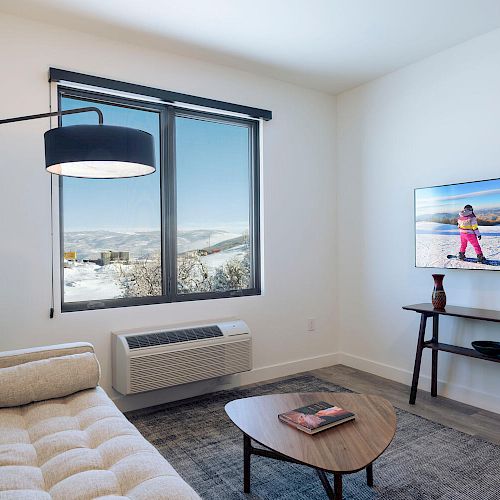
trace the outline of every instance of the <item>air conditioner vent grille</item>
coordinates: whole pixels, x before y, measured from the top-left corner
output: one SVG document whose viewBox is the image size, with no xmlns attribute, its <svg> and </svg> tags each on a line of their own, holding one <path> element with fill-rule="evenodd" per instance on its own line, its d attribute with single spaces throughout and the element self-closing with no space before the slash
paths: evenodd
<svg viewBox="0 0 500 500">
<path fill-rule="evenodd" d="M 251 352 L 251 338 L 224 344 L 200 345 L 192 347 L 130 357 L 130 384 L 128 393 L 136 393 L 168 387 L 251 370 L 252 366 Z"/>
<path fill-rule="evenodd" d="M 130 350 L 147 347 L 151 347 L 195 340 L 202 340 L 217 337 L 222 337 L 223 333 L 217 325 L 211 325 L 207 326 L 168 331 L 164 331 L 125 337 Z"/>
</svg>

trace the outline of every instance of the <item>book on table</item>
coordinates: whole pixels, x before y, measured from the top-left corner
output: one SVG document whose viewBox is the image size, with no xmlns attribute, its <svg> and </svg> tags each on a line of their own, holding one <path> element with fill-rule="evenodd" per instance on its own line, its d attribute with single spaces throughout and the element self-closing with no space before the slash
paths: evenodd
<svg viewBox="0 0 500 500">
<path fill-rule="evenodd" d="M 279 420 L 309 434 L 315 434 L 319 432 L 336 426 L 355 419 L 355 414 L 339 407 L 323 401 L 295 409 L 278 415 Z"/>
</svg>

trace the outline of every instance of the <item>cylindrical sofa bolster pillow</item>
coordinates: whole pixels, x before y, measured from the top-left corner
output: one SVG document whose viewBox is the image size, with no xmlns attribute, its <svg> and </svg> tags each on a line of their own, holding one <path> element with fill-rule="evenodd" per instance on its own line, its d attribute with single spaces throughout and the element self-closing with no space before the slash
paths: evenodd
<svg viewBox="0 0 500 500">
<path fill-rule="evenodd" d="M 93 388 L 98 385 L 100 374 L 100 366 L 94 353 L 88 352 L 87 353 L 75 354 L 34 361 L 0 369 L 0 407 L 8 407 L 17 406 L 43 400 L 63 397 L 85 389 Z"/>
</svg>

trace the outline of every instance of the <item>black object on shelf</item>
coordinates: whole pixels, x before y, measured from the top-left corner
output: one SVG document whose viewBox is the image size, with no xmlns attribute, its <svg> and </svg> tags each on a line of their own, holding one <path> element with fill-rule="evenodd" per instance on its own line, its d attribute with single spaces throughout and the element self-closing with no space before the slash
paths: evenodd
<svg viewBox="0 0 500 500">
<path fill-rule="evenodd" d="M 474 349 L 484 355 L 494 357 L 500 357 L 500 342 L 490 341 L 475 341 L 471 343 Z"/>
<path fill-rule="evenodd" d="M 471 308 L 455 306 L 447 306 L 443 310 L 435 309 L 431 303 L 423 303 L 412 305 L 404 306 L 403 309 L 418 312 L 421 316 L 420 324 L 409 404 L 415 404 L 423 350 L 427 348 L 431 349 L 432 355 L 431 382 L 431 396 L 437 397 L 437 382 L 438 352 L 441 351 L 484 360 L 500 363 L 500 342 L 484 341 L 472 342 L 474 349 L 463 347 L 439 342 L 439 316 L 450 316 L 468 319 L 500 323 L 500 311 Z M 431 340 L 425 340 L 426 327 L 428 318 L 432 318 L 432 336 Z M 487 354 L 485 350 L 475 350 L 477 343 L 490 345 L 490 349 Z M 497 353 L 495 356 L 492 351 L 492 344 L 496 345 Z"/>
</svg>

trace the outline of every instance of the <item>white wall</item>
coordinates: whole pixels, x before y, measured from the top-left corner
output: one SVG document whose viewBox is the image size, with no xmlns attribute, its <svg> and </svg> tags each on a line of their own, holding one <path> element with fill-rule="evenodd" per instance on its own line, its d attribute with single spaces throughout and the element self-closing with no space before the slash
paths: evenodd
<svg viewBox="0 0 500 500">
<path fill-rule="evenodd" d="M 411 381 L 419 318 L 416 313 L 401 310 L 402 305 L 430 301 L 433 284 L 431 269 L 414 269 L 413 188 L 500 177 L 500 30 L 477 38 L 338 96 L 338 217 L 335 230 L 338 245 L 339 315 L 341 338 L 339 361 L 406 383 Z M 500 412 L 499 380 L 500 368 L 498 364 L 440 353 L 439 392 L 455 399 Z M 490 272 L 447 270 L 444 283 L 450 304 L 500 310 L 500 273 Z M 475 339 L 500 339 L 500 328 L 494 324 L 443 318 L 441 324 L 441 341 L 468 346 Z M 429 389 L 430 352 L 425 351 L 420 386 Z"/>
<path fill-rule="evenodd" d="M 334 233 L 331 229 L 335 215 L 334 172 L 335 101 L 333 97 L 289 84 L 216 65 L 62 29 L 0 14 L 0 115 L 6 117 L 45 112 L 49 104 L 48 70 L 50 66 L 273 110 L 274 119 L 264 125 L 263 208 L 263 243 L 264 292 L 263 296 L 58 314 L 51 321 L 48 317 L 50 292 L 50 177 L 44 172 L 43 133 L 48 127 L 48 121 L 34 121 L 0 127 L 0 235 L 0 350 L 81 340 L 95 344 L 103 370 L 102 386 L 112 395 L 110 365 L 110 331 L 123 329 L 229 317 L 242 317 L 250 326 L 254 336 L 254 373 L 182 387 L 176 390 L 139 396 L 119 403 L 128 408 L 151 404 L 215 389 L 226 385 L 253 381 L 333 363 L 336 349 L 334 302 L 336 283 Z M 306 319 L 317 318 L 317 332 L 306 335 Z"/>
<path fill-rule="evenodd" d="M 110 330 L 230 317 L 241 317 L 251 326 L 254 336 L 254 372 L 119 400 L 123 408 L 139 407 L 234 385 L 341 362 L 405 382 L 410 383 L 418 324 L 418 315 L 400 309 L 405 304 L 429 301 L 432 285 L 431 270 L 413 268 L 413 188 L 500 176 L 500 31 L 492 32 L 341 95 L 332 97 L 282 82 L 207 63 L 0 14 L 0 116 L 7 117 L 46 111 L 49 103 L 48 66 L 52 66 L 273 110 L 274 120 L 265 124 L 263 182 L 264 291 L 263 296 L 60 314 L 50 321 L 50 180 L 43 168 L 43 134 L 49 122 L 37 121 L 0 127 L 0 350 L 81 340 L 93 342 L 103 366 L 103 386 L 112 396 L 110 365 Z M 499 365 L 440 353 L 440 394 L 500 412 L 497 384 Z M 499 273 L 448 270 L 445 283 L 450 304 L 498 309 L 500 300 Z M 442 320 L 442 340 L 467 345 L 474 339 L 498 338 L 498 326 L 446 318 Z M 430 356 L 425 352 L 420 387 L 429 387 Z M 308 317 L 317 317 L 317 333 L 304 334 Z"/>
</svg>

